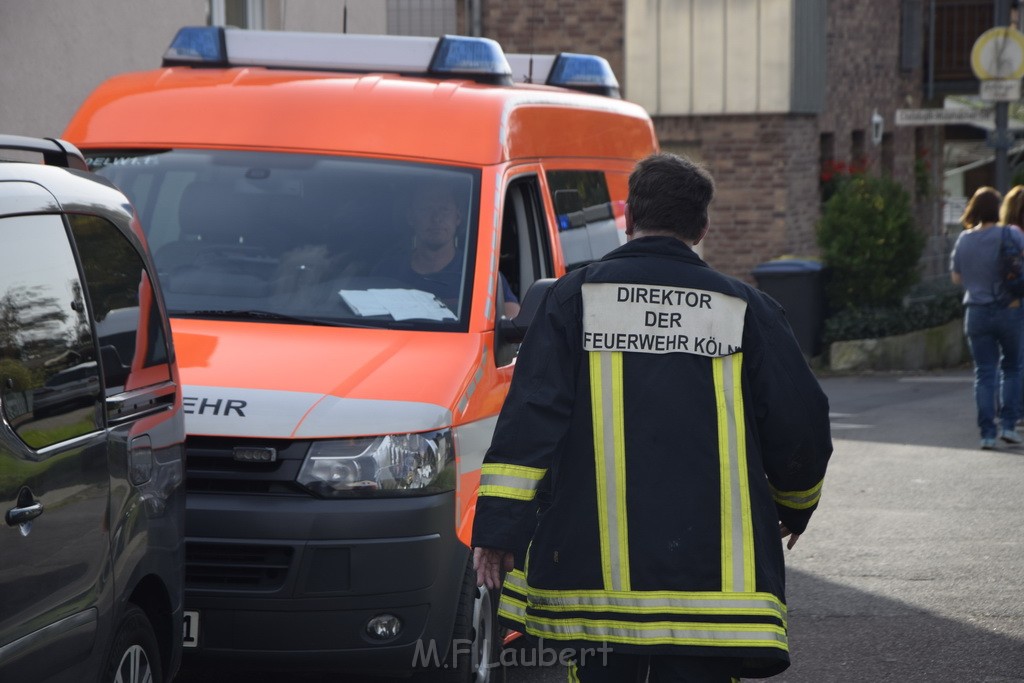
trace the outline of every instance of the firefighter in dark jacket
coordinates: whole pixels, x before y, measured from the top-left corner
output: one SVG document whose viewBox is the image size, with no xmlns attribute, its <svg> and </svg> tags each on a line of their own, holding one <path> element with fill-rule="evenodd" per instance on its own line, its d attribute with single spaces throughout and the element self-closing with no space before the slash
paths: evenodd
<svg viewBox="0 0 1024 683">
<path fill-rule="evenodd" d="M 789 665 L 782 537 L 791 549 L 818 504 L 831 445 L 827 400 L 807 364 L 777 302 L 748 285 L 711 269 L 691 249 L 706 235 L 714 182 L 704 169 L 676 155 L 657 154 L 640 161 L 630 177 L 626 219 L 628 242 L 600 260 L 561 278 L 549 292 L 522 345 L 512 384 L 483 465 L 472 540 L 479 583 L 495 589 L 504 581 L 498 616 L 509 626 L 576 655 L 569 680 L 612 681 L 649 681 L 716 681 L 776 675 Z"/>
</svg>

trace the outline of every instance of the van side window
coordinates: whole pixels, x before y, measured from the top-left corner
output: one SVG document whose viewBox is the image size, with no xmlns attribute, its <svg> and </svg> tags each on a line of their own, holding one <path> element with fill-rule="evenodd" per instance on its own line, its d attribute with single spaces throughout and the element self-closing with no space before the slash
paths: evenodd
<svg viewBox="0 0 1024 683">
<path fill-rule="evenodd" d="M 547 176 L 552 202 L 557 217 L 559 234 L 567 270 L 577 268 L 600 258 L 622 244 L 616 225 L 605 175 L 602 171 L 548 171 Z"/>
<path fill-rule="evenodd" d="M 554 276 L 550 247 L 542 216 L 539 187 L 536 175 L 513 179 L 506 192 L 503 217 L 499 270 L 508 282 L 513 293 L 521 301 L 531 284 L 538 279 Z"/>
<path fill-rule="evenodd" d="M 170 380 L 169 358 L 164 328 L 155 297 L 155 290 L 142 258 L 135 248 L 116 227 L 104 219 L 95 216 L 71 215 L 70 221 L 86 278 L 89 298 L 94 316 L 101 363 L 108 396 L 136 388 Z"/>
<path fill-rule="evenodd" d="M 63 221 L 56 214 L 0 218 L 0 304 L 0 406 L 7 421 L 25 444 L 34 449 L 42 448 L 100 429 L 100 413 L 96 409 L 101 386 L 94 342 L 79 274 Z"/>
</svg>

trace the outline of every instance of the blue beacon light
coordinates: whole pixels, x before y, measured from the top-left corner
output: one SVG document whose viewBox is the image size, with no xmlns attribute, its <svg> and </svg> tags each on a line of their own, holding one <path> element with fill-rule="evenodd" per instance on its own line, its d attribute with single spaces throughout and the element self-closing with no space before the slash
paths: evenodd
<svg viewBox="0 0 1024 683">
<path fill-rule="evenodd" d="M 429 73 L 441 75 L 458 74 L 482 82 L 501 85 L 511 85 L 513 81 L 511 69 L 500 46 L 495 41 L 484 38 L 446 35 L 441 38 L 428 69 Z"/>
<path fill-rule="evenodd" d="M 563 52 L 558 55 L 547 80 L 548 85 L 567 87 L 617 98 L 621 97 L 619 91 L 619 84 L 607 60 L 599 56 Z"/>
<path fill-rule="evenodd" d="M 227 66 L 227 58 L 224 31 L 222 27 L 211 26 L 185 27 L 179 30 L 163 57 L 163 66 L 185 65 L 196 66 Z"/>
</svg>

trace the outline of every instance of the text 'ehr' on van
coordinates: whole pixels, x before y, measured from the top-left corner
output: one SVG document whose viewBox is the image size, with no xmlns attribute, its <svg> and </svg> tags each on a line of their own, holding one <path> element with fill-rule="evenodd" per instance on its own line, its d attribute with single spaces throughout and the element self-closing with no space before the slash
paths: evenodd
<svg viewBox="0 0 1024 683">
<path fill-rule="evenodd" d="M 111 78 L 87 99 L 64 132 L 96 169 L 130 195 L 145 226 L 169 308 L 185 391 L 187 454 L 186 662 L 207 657 L 381 672 L 409 671 L 417 653 L 435 652 L 434 676 L 486 681 L 500 641 L 491 596 L 475 587 L 468 547 L 482 460 L 513 371 L 515 351 L 550 279 L 601 256 L 621 244 L 628 175 L 636 161 L 657 149 L 652 123 L 643 108 L 621 100 L 607 61 L 586 55 L 505 55 L 493 40 L 460 37 L 428 38 L 270 32 L 204 27 L 179 31 L 161 69 Z"/>
</svg>

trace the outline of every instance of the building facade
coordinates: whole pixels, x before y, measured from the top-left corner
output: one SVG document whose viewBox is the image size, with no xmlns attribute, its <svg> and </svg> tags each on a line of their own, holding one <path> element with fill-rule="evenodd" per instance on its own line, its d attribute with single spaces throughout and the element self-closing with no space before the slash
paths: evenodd
<svg viewBox="0 0 1024 683">
<path fill-rule="evenodd" d="M 158 67 L 163 49 L 180 26 L 211 23 L 270 29 L 434 35 L 447 32 L 478 33 L 498 40 L 508 52 L 589 52 L 605 56 L 619 77 L 624 96 L 648 108 L 664 149 L 691 155 L 705 164 L 717 179 L 718 197 L 712 208 L 713 227 L 702 253 L 714 267 L 749 281 L 755 265 L 783 255 L 815 256 L 816 227 L 821 215 L 822 176 L 854 167 L 897 178 L 915 198 L 919 226 L 930 238 L 923 264 L 925 277 L 944 273 L 949 240 L 940 221 L 942 129 L 896 128 L 895 109 L 924 107 L 924 26 L 933 0 L 598 0 L 519 0 L 181 0 L 170 4 L 151 0 L 35 0 L 30 4 L 0 0 L 0 91 L 0 131 L 45 136 L 59 135 L 72 112 L 97 83 L 118 72 Z"/>
<path fill-rule="evenodd" d="M 598 53 L 609 60 L 621 80 L 624 96 L 645 106 L 654 118 L 662 148 L 699 158 L 715 176 L 719 192 L 712 208 L 712 230 L 704 246 L 704 257 L 715 267 L 748 281 L 756 264 L 784 255 L 813 256 L 817 253 L 815 230 L 821 214 L 822 175 L 853 168 L 896 177 L 914 197 L 920 227 L 930 238 L 923 264 L 925 276 L 944 272 L 946 240 L 937 216 L 939 168 L 929 161 L 940 157 L 941 137 L 928 130 L 894 127 L 895 110 L 922 106 L 923 24 L 927 11 L 923 1 L 861 0 L 855 3 L 820 0 L 578 0 L 569 8 L 551 0 L 510 3 L 483 0 L 483 32 L 513 51 L 556 52 L 563 49 Z"/>
</svg>

